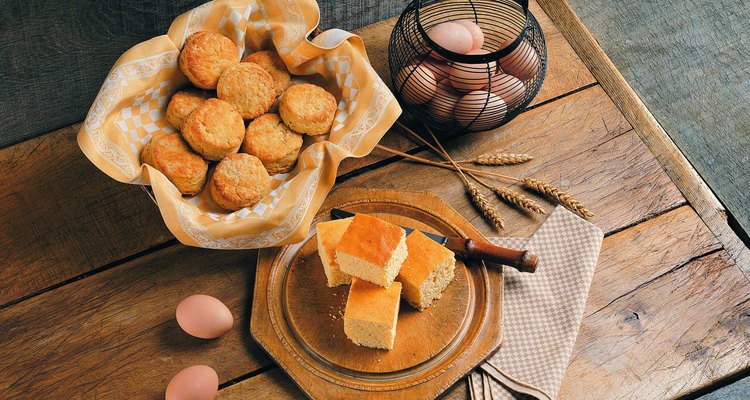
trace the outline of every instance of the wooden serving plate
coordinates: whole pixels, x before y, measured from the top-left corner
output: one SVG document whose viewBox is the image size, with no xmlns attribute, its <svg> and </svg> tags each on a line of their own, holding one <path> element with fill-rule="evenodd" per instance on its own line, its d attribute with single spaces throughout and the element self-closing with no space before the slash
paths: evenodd
<svg viewBox="0 0 750 400">
<path fill-rule="evenodd" d="M 335 207 L 354 212 L 368 213 L 393 223 L 447 236 L 459 236 L 486 241 L 476 229 L 438 197 L 431 194 L 365 189 L 342 189 L 332 193 L 319 212 L 307 237 L 300 243 L 279 248 L 264 249 L 259 252 L 250 329 L 254 338 L 310 397 L 323 399 L 368 398 L 434 398 L 500 347 L 503 276 L 501 269 L 495 266 L 488 268 L 482 263 L 457 260 L 455 278 L 437 302 L 421 313 L 402 301 L 394 350 L 388 351 L 356 346 L 346 336 L 343 329 L 343 315 L 349 286 L 327 287 L 322 265 L 317 252 L 315 223 L 330 219 L 330 209 Z"/>
</svg>

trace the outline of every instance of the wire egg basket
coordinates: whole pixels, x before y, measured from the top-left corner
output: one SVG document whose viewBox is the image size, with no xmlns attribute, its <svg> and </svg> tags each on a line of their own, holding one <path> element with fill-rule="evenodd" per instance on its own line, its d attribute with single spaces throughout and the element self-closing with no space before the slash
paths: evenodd
<svg viewBox="0 0 750 400">
<path fill-rule="evenodd" d="M 402 13 L 392 32 L 389 45 L 389 64 L 394 92 L 402 106 L 419 120 L 434 128 L 449 131 L 480 131 L 492 129 L 505 124 L 525 109 L 537 94 L 546 75 L 547 65 L 547 50 L 542 30 L 528 7 L 528 1 L 518 0 L 413 0 Z"/>
</svg>

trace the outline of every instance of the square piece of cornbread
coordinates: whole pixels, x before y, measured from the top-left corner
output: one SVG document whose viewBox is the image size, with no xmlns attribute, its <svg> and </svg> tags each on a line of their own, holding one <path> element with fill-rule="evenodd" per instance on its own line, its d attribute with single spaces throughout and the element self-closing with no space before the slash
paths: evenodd
<svg viewBox="0 0 750 400">
<path fill-rule="evenodd" d="M 384 287 L 389 287 L 396 277 L 407 254 L 407 248 L 405 240 L 405 232 L 402 228 L 374 217 L 363 214 L 356 214 L 341 239 L 336 249 L 336 260 L 342 272 Z"/>
<path fill-rule="evenodd" d="M 403 284 L 403 298 L 414 307 L 421 311 L 425 309 L 436 299 L 440 298 L 443 291 L 454 278 L 455 270 L 455 256 L 452 251 L 437 243 L 418 231 L 414 231 L 407 237 L 406 242 L 408 250 L 408 255 L 396 279 Z"/>
<path fill-rule="evenodd" d="M 335 251 L 338 244 L 351 222 L 353 218 L 347 218 L 343 219 L 327 221 L 316 224 L 317 234 L 317 243 L 318 253 L 322 262 L 327 280 L 328 288 L 351 283 L 351 276 L 341 271 L 335 259 Z"/>
<path fill-rule="evenodd" d="M 402 287 L 400 283 L 395 282 L 387 288 L 354 277 L 351 284 L 344 314 L 344 330 L 346 335 L 351 341 L 360 346 L 390 350 L 393 348 L 396 334 L 396 329 L 400 303 L 400 296 Z"/>
</svg>

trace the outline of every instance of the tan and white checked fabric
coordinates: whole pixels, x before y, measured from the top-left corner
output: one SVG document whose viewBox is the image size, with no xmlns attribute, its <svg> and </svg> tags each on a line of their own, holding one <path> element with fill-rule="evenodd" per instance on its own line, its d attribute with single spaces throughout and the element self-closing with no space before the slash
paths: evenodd
<svg viewBox="0 0 750 400">
<path fill-rule="evenodd" d="M 531 399 L 556 399 L 580 325 L 590 285 L 596 266 L 603 238 L 602 230 L 559 205 L 531 238 L 490 238 L 491 242 L 505 247 L 526 249 L 538 255 L 540 261 L 535 274 L 525 274 L 509 268 L 504 269 L 505 281 L 503 307 L 503 343 L 498 352 L 473 372 L 469 378 L 472 396 L 475 400 Z"/>
<path fill-rule="evenodd" d="M 165 223 L 172 233 L 184 244 L 201 247 L 225 249 L 258 248 L 296 243 L 304 238 L 317 211 L 334 183 L 339 162 L 348 157 L 362 157 L 370 152 L 402 112 L 390 91 L 368 62 L 363 42 L 358 36 L 339 30 L 324 31 L 317 40 L 307 40 L 319 21 L 319 9 L 315 0 L 214 0 L 195 8 L 175 19 L 166 34 L 138 44 L 123 54 L 107 76 L 78 134 L 78 143 L 85 155 L 101 170 L 112 178 L 124 183 L 150 185 Z M 339 104 L 331 134 L 314 141 L 305 141 L 297 166 L 288 174 L 274 176 L 271 193 L 253 207 L 229 213 L 217 206 L 205 190 L 192 198 L 181 196 L 174 185 L 160 172 L 140 162 L 140 152 L 156 132 L 174 132 L 165 117 L 165 110 L 172 93 L 190 84 L 178 68 L 178 55 L 187 37 L 200 30 L 219 32 L 236 43 L 238 57 L 263 49 L 276 49 L 297 82 L 311 82 L 322 86 L 337 97 Z"/>
</svg>

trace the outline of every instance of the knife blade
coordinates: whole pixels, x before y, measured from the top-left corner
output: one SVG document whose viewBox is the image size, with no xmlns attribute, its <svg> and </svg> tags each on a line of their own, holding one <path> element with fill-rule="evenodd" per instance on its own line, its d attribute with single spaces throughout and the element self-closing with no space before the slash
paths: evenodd
<svg viewBox="0 0 750 400">
<path fill-rule="evenodd" d="M 517 269 L 522 272 L 535 272 L 538 260 L 538 257 L 529 251 L 510 249 L 493 245 L 488 243 L 478 242 L 471 239 L 456 237 L 447 237 L 427 232 L 421 232 L 430 239 L 464 257 L 472 259 L 507 265 Z M 356 214 L 343 210 L 335 208 L 331 210 L 331 217 L 334 219 L 342 219 L 352 217 Z M 401 226 L 406 232 L 407 236 L 412 233 L 415 229 Z"/>
</svg>

